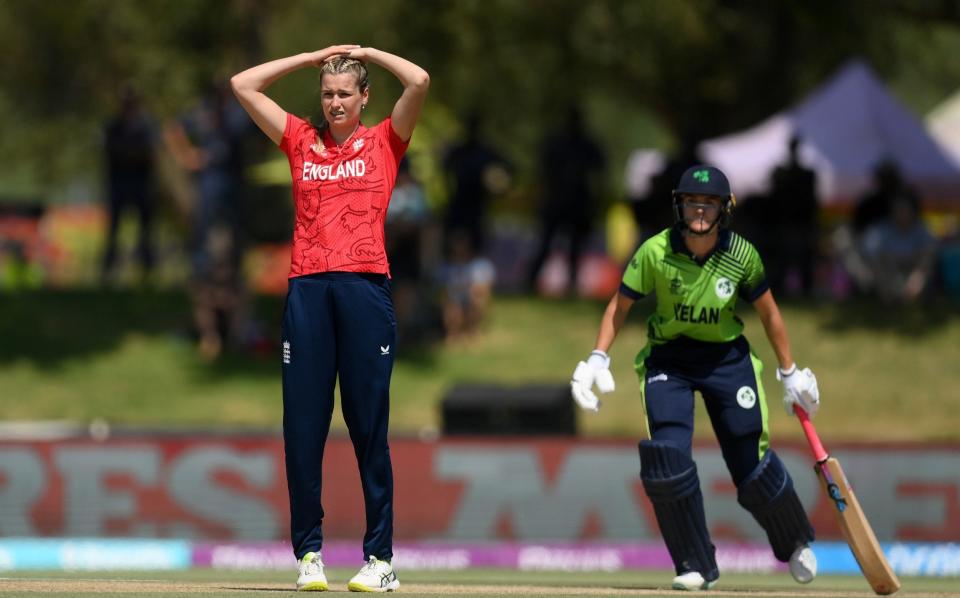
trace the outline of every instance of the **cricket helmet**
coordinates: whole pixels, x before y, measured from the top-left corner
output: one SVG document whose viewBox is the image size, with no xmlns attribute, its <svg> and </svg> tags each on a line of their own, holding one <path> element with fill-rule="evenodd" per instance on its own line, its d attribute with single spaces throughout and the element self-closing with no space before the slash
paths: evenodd
<svg viewBox="0 0 960 598">
<path fill-rule="evenodd" d="M 723 201 L 718 222 L 719 226 L 725 227 L 729 225 L 736 202 L 735 196 L 732 192 L 727 178 L 722 171 L 715 167 L 706 165 L 696 165 L 689 168 L 683 173 L 677 186 L 672 193 L 675 221 L 685 225 L 681 204 L 683 195 L 706 195 L 720 197 Z"/>
</svg>

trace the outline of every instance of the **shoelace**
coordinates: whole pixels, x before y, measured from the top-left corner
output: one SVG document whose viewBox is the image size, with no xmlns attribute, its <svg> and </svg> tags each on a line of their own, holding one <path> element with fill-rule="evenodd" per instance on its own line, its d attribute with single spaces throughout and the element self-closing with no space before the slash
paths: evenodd
<svg viewBox="0 0 960 598">
<path fill-rule="evenodd" d="M 311 574 L 316 573 L 320 571 L 322 567 L 322 563 L 319 558 L 315 556 L 315 557 L 306 563 L 305 571 L 307 574 Z"/>
<path fill-rule="evenodd" d="M 368 558 L 368 562 L 362 567 L 362 572 L 372 572 L 375 567 L 377 562 L 375 557 L 372 556 Z"/>
</svg>

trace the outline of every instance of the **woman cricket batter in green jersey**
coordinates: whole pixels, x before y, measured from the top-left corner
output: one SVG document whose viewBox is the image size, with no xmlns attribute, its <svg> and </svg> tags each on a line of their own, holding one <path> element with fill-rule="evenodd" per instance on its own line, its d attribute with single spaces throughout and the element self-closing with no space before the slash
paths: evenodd
<svg viewBox="0 0 960 598">
<path fill-rule="evenodd" d="M 675 567 L 674 590 L 703 590 L 712 587 L 719 577 L 714 548 L 706 525 L 702 495 L 692 452 L 695 390 L 701 393 L 741 504 L 765 530 L 776 559 L 788 563 L 793 576 L 799 583 L 808 583 L 816 576 L 816 558 L 809 546 L 815 535 L 784 465 L 769 445 L 766 405 L 761 380 L 762 366 L 742 334 L 744 325 L 733 310 L 738 296 L 754 305 L 779 363 L 776 377 L 784 383 L 784 404 L 790 414 L 797 404 L 813 417 L 820 404 L 815 375 L 808 369 L 799 370 L 793 360 L 785 325 L 765 278 L 764 267 L 753 245 L 727 228 L 736 201 L 725 175 L 714 166 L 693 166 L 683 174 L 673 195 L 676 224 L 644 242 L 626 268 L 619 291 L 611 300 L 601 321 L 595 350 L 576 367 L 571 384 L 573 398 L 583 409 L 597 411 L 600 402 L 592 390 L 594 383 L 602 393 L 614 390 L 607 353 L 635 300 L 655 291 L 656 310 L 648 319 L 648 345 L 636 356 L 635 367 L 638 374 L 650 440 L 640 442 L 641 478 Z"/>
</svg>

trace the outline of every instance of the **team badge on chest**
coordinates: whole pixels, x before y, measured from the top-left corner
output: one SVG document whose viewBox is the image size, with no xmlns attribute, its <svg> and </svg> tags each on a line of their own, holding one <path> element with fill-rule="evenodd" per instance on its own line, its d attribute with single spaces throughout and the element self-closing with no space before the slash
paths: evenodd
<svg viewBox="0 0 960 598">
<path fill-rule="evenodd" d="M 735 286 L 732 281 L 724 277 L 720 277 L 715 284 L 715 291 L 717 296 L 721 299 L 728 299 L 734 294 Z"/>
</svg>

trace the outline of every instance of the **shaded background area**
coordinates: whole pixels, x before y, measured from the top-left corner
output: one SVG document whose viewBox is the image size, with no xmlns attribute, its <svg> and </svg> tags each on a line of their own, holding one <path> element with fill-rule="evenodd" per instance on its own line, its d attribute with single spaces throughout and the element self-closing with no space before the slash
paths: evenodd
<svg viewBox="0 0 960 598">
<path fill-rule="evenodd" d="M 572 366 L 591 345 L 604 298 L 615 290 L 621 265 L 659 216 L 633 220 L 628 160 L 639 149 L 674 158 L 699 141 L 739 132 L 800 101 L 854 58 L 867 65 L 917 121 L 960 88 L 960 10 L 953 2 L 853 1 L 833 6 L 807 2 L 447 1 L 358 3 L 348 12 L 331 2 L 198 0 L 128 3 L 86 0 L 70 3 L 0 3 L 0 51 L 10 59 L 0 75 L 0 107 L 8 118 L 0 145 L 0 262 L 0 394 L 4 419 L 102 419 L 112 423 L 277 426 L 280 418 L 277 338 L 287 267 L 291 211 L 287 165 L 256 131 L 245 131 L 235 146 L 244 184 L 230 198 L 238 223 L 245 316 L 235 342 L 212 360 L 198 349 L 190 242 L 197 191 L 161 134 L 233 73 L 263 60 L 341 42 L 368 44 L 408 57 L 432 73 L 431 94 L 409 151 L 410 172 L 423 189 L 432 233 L 437 233 L 454 189 L 444 159 L 475 120 L 486 145 L 497 149 L 500 181 L 491 185 L 488 256 L 497 268 L 496 294 L 478 334 L 460 343 L 445 342 L 436 274 L 426 269 L 410 290 L 407 336 L 395 375 L 393 425 L 398 433 L 436 433 L 441 396 L 459 381 L 565 383 Z M 929 298 L 916 305 L 886 304 L 848 289 L 823 241 L 815 293 L 803 294 L 771 256 L 768 266 L 785 281 L 782 295 L 798 358 L 819 373 L 826 404 L 842 404 L 824 422 L 825 431 L 856 438 L 957 439 L 954 411 L 959 310 L 946 281 L 957 279 L 956 251 L 943 254 Z M 568 288 L 562 241 L 548 246 L 545 266 L 531 285 L 526 271 L 537 252 L 540 209 L 546 187 L 540 162 L 544 139 L 573 108 L 605 156 L 594 185 L 598 216 L 585 243 L 577 288 Z M 153 123 L 157 153 L 152 182 L 155 267 L 147 278 L 138 271 L 136 217 L 126 213 L 119 226 L 117 276 L 105 282 L 100 271 L 107 226 L 104 125 L 117 113 L 125 90 L 134 90 Z M 598 418 L 580 420 L 588 434 L 636 437 L 643 434 L 631 368 L 632 355 L 644 342 L 642 321 L 650 307 L 640 304 L 614 353 L 618 389 Z M 316 111 L 316 74 L 304 70 L 273 85 L 270 93 L 289 111 L 308 116 Z M 782 227 L 782 213 L 747 199 L 734 224 L 749 237 Z M 399 87 L 389 75 L 374 70 L 370 114 L 377 119 L 388 113 Z M 945 248 L 956 247 L 957 209 L 924 213 Z M 799 438 L 799 429 L 779 409 L 771 408 L 774 433 Z M 772 363 L 758 324 L 745 309 L 749 335 L 767 363 Z M 818 215 L 824 231 L 849 219 L 849 206 Z M 666 208 L 670 177 L 650 196 Z M 775 408 L 779 387 L 768 371 L 764 377 Z"/>
</svg>

